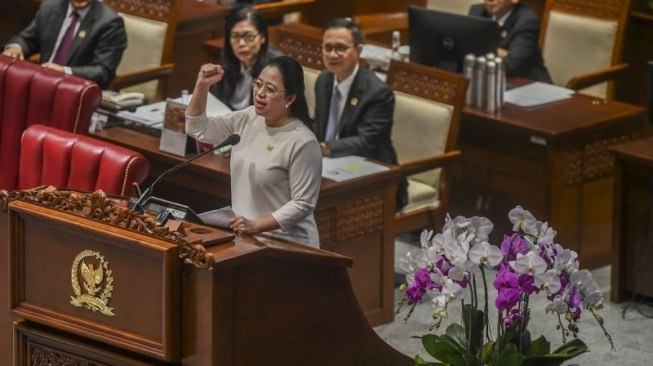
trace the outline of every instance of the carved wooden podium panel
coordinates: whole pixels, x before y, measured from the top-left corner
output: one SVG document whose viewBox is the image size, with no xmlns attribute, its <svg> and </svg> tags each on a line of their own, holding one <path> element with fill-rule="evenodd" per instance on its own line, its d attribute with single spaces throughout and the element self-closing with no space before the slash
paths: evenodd
<svg viewBox="0 0 653 366">
<path fill-rule="evenodd" d="M 348 276 L 351 258 L 266 236 L 239 236 L 214 228 L 185 223 L 176 232 L 161 226 L 150 217 L 127 209 L 121 202 L 107 197 L 101 192 L 89 194 L 47 189 L 9 193 L 0 190 L 0 268 L 10 267 L 9 281 L 0 281 L 0 345 L 14 344 L 14 353 L 2 351 L 0 361 L 2 365 L 236 365 L 410 365 L 412 360 L 391 348 L 376 335 L 360 309 Z"/>
</svg>

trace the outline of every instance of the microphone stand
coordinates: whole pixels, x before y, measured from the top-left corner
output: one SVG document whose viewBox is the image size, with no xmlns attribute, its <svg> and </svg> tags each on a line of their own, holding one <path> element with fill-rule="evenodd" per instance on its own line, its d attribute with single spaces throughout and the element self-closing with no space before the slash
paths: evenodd
<svg viewBox="0 0 653 366">
<path fill-rule="evenodd" d="M 149 186 L 137 199 L 130 202 L 128 208 L 139 212 L 143 212 L 143 204 L 152 194 L 154 188 L 164 177 L 173 172 L 186 166 L 202 157 L 214 152 L 214 151 L 229 145 L 236 145 L 240 140 L 240 136 L 236 134 L 233 134 L 226 139 L 221 143 L 208 150 L 197 155 L 192 158 L 181 163 L 171 168 L 160 175 Z"/>
</svg>

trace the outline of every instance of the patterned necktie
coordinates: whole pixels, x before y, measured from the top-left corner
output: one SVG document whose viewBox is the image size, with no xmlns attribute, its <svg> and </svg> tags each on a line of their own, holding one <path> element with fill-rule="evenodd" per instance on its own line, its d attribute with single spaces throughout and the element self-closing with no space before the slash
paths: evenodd
<svg viewBox="0 0 653 366">
<path fill-rule="evenodd" d="M 63 37 L 60 43 L 54 58 L 52 62 L 61 65 L 65 65 L 67 60 L 70 49 L 74 39 L 75 31 L 79 18 L 79 14 L 76 12 L 72 12 L 70 16 L 71 16 L 71 21 L 68 27 L 65 32 Z"/>
<path fill-rule="evenodd" d="M 325 135 L 325 141 L 336 139 L 337 135 L 337 128 L 339 116 L 339 107 L 341 95 L 337 87 L 334 87 L 334 90 L 332 94 L 331 102 L 329 112 L 328 122 Z"/>
</svg>

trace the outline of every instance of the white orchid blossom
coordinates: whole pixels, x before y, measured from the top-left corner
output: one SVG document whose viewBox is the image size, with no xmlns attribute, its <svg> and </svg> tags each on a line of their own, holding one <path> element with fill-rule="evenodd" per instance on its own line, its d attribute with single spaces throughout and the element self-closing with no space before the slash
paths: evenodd
<svg viewBox="0 0 653 366">
<path fill-rule="evenodd" d="M 551 269 L 541 274 L 536 275 L 534 281 L 535 286 L 540 288 L 549 295 L 556 293 L 561 289 L 561 284 L 559 275 L 555 269 Z"/>
<path fill-rule="evenodd" d="M 526 255 L 518 254 L 516 260 L 509 263 L 510 265 L 517 273 L 522 274 L 538 275 L 544 273 L 547 268 L 546 262 L 533 251 L 529 251 Z"/>
<path fill-rule="evenodd" d="M 487 242 L 483 242 L 474 246 L 470 249 L 468 254 L 471 261 L 478 265 L 482 264 L 491 267 L 495 267 L 500 264 L 503 259 L 503 255 L 498 247 L 494 246 Z"/>
<path fill-rule="evenodd" d="M 549 227 L 547 222 L 543 222 L 545 223 L 541 223 L 540 227 L 538 228 L 537 241 L 540 244 L 547 244 L 552 245 L 554 242 L 554 237 L 555 237 L 557 233 L 553 228 Z"/>
<path fill-rule="evenodd" d="M 420 242 L 423 249 L 424 249 L 428 248 L 431 244 L 431 239 L 433 236 L 433 231 L 431 230 L 425 230 L 421 233 L 420 238 Z"/>
<path fill-rule="evenodd" d="M 493 226 L 492 222 L 488 219 L 484 217 L 474 216 L 469 221 L 469 226 L 467 226 L 467 232 L 475 235 L 475 243 L 479 243 L 489 240 L 489 234 L 493 231 Z"/>
<path fill-rule="evenodd" d="M 554 267 L 560 273 L 564 272 L 568 274 L 572 274 L 578 271 L 578 254 L 574 251 L 564 248 L 558 244 L 555 244 L 554 247 L 557 252 L 554 262 Z"/>
<path fill-rule="evenodd" d="M 404 257 L 403 256 L 400 260 L 399 266 L 404 272 L 409 273 L 413 273 L 420 269 L 419 268 L 416 264 L 415 260 L 412 255 L 411 252 L 407 252 Z"/>
<path fill-rule="evenodd" d="M 437 306 L 444 307 L 449 303 L 451 303 L 455 301 L 464 299 L 465 293 L 464 288 L 459 285 L 449 278 L 445 278 L 445 283 L 442 284 L 442 290 L 432 299 Z"/>
<path fill-rule="evenodd" d="M 516 232 L 520 230 L 528 234 L 533 234 L 536 230 L 537 221 L 533 215 L 529 211 L 525 210 L 519 205 L 508 212 L 509 219 L 513 224 L 513 231 Z"/>
<path fill-rule="evenodd" d="M 560 295 L 556 295 L 558 296 L 555 296 L 551 303 L 546 306 L 545 309 L 546 313 L 552 312 L 553 313 L 563 314 L 568 311 L 568 306 L 564 299 L 564 296 Z"/>
</svg>

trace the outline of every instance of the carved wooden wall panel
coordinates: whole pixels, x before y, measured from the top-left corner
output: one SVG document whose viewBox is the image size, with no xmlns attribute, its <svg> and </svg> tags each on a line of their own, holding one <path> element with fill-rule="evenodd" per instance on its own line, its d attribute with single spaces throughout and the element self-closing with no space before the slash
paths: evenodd
<svg viewBox="0 0 653 366">
<path fill-rule="evenodd" d="M 119 12 L 123 12 L 131 14 L 144 16 L 150 18 L 167 19 L 177 0 L 106 0 L 103 1 Z"/>
<path fill-rule="evenodd" d="M 279 41 L 277 47 L 287 55 L 294 58 L 303 66 L 319 70 L 324 69 L 322 58 L 322 53 L 320 41 L 312 38 L 284 30 L 280 30 L 279 35 Z"/>
<path fill-rule="evenodd" d="M 610 147 L 630 140 L 629 136 L 625 135 L 618 136 L 606 139 L 589 144 L 577 149 L 564 153 L 564 183 L 568 185 L 582 184 L 587 181 L 607 176 L 613 174 L 614 164 L 613 154 L 609 150 Z"/>
<path fill-rule="evenodd" d="M 383 229 L 383 195 L 368 196 L 337 207 L 316 212 L 315 217 L 319 231 L 320 241 L 322 246 L 337 242 L 358 238 L 376 232 L 381 232 Z"/>
<path fill-rule="evenodd" d="M 460 75 L 451 73 L 430 67 L 413 63 L 397 61 L 392 60 L 388 71 L 387 82 L 393 90 L 402 92 L 438 102 L 451 105 L 458 109 L 462 109 L 465 97 L 467 80 Z"/>
</svg>

